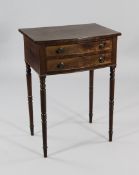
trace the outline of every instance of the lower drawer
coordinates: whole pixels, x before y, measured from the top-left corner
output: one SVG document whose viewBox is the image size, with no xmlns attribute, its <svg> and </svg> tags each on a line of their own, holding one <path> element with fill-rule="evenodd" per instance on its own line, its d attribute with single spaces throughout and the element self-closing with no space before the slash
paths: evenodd
<svg viewBox="0 0 139 175">
<path fill-rule="evenodd" d="M 77 69 L 77 70 L 96 67 L 103 66 L 107 65 L 112 63 L 112 54 L 110 53 L 106 53 L 108 54 L 103 54 L 91 56 L 85 56 L 69 58 L 58 59 L 54 59 L 50 60 L 52 59 L 47 60 L 47 72 L 56 72 L 61 71 L 59 72 L 63 71 L 63 72 L 67 70 L 72 70 Z"/>
</svg>

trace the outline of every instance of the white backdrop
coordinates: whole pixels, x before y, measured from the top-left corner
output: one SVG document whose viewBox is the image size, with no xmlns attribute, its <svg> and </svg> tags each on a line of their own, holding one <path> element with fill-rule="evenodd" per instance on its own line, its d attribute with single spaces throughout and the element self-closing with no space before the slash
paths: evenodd
<svg viewBox="0 0 139 175">
<path fill-rule="evenodd" d="M 139 168 L 138 164 L 139 160 L 139 109 L 139 92 L 138 94 L 139 84 L 138 79 L 139 71 L 138 66 L 139 62 L 138 58 L 139 42 L 139 22 L 138 18 L 139 14 L 139 4 L 138 0 L 119 0 L 115 1 L 111 0 L 61 0 L 57 1 L 51 0 L 0 0 L 0 172 L 4 175 L 20 173 L 24 175 L 33 174 L 63 174 L 99 175 L 101 174 L 114 175 L 121 174 L 132 175 L 130 174 L 139 175 Z M 122 33 L 118 41 L 118 66 L 116 72 L 115 114 L 114 117 L 114 138 L 113 143 L 108 143 L 108 105 L 109 69 L 95 70 L 94 101 L 94 122 L 92 125 L 88 124 L 88 72 L 48 77 L 47 82 L 48 130 L 48 159 L 43 159 L 42 154 L 41 122 L 40 118 L 39 87 L 38 77 L 33 73 L 34 118 L 35 126 L 35 137 L 30 137 L 29 132 L 28 115 L 25 73 L 23 43 L 22 35 L 18 31 L 19 28 L 62 25 L 88 23 L 94 22 L 100 24 L 118 31 Z"/>
</svg>

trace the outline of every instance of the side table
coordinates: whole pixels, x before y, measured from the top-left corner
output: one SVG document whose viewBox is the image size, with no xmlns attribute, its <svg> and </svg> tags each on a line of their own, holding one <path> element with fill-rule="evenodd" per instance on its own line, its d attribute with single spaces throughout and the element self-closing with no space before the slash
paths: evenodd
<svg viewBox="0 0 139 175">
<path fill-rule="evenodd" d="M 40 88 L 41 110 L 42 127 L 43 145 L 44 157 L 47 157 L 47 125 L 46 102 L 46 86 L 45 84 L 46 76 L 50 75 L 70 73 L 74 72 L 83 71 L 89 71 L 89 122 L 92 123 L 93 109 L 93 84 L 94 70 L 98 68 L 110 67 L 110 83 L 109 106 L 109 141 L 112 141 L 113 127 L 113 120 L 114 98 L 115 74 L 116 63 L 117 45 L 117 37 L 121 35 L 121 33 L 115 31 L 99 25 L 94 23 L 90 24 L 72 25 L 66 26 L 48 27 L 21 29 L 18 30 L 23 34 L 24 40 L 25 61 L 26 65 L 26 75 L 27 81 L 28 101 L 29 109 L 30 127 L 31 135 L 34 135 L 33 114 L 32 92 L 32 88 L 31 69 L 32 68 L 38 73 L 40 80 Z"/>
</svg>

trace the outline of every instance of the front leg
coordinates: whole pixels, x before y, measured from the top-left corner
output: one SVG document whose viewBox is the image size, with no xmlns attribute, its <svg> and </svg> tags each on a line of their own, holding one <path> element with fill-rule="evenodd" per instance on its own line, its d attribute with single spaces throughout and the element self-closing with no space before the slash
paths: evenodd
<svg viewBox="0 0 139 175">
<path fill-rule="evenodd" d="M 46 107 L 46 93 L 45 80 L 46 76 L 40 76 L 40 96 L 41 100 L 40 98 L 41 102 L 41 113 L 42 125 L 42 129 L 43 145 L 44 157 L 47 157 L 47 122 Z"/>
<path fill-rule="evenodd" d="M 89 123 L 92 123 L 93 111 L 93 91 L 94 77 L 94 70 L 90 70 L 89 73 Z"/>
<path fill-rule="evenodd" d="M 110 87 L 109 102 L 109 141 L 111 142 L 112 141 L 113 129 L 113 118 L 114 104 L 114 96 L 115 82 L 115 65 L 114 67 L 110 67 Z"/>
<path fill-rule="evenodd" d="M 28 103 L 29 113 L 30 125 L 30 129 L 31 135 L 34 135 L 34 125 L 33 122 L 34 124 L 33 119 L 33 104 L 32 99 L 33 101 L 32 94 L 32 81 L 31 70 L 30 66 L 26 63 L 26 75 L 27 85 L 28 99 Z"/>
</svg>

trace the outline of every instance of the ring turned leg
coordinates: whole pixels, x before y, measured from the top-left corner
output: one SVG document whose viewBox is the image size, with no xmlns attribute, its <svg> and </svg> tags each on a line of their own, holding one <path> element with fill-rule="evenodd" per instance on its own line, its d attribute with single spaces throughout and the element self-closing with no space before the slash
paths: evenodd
<svg viewBox="0 0 139 175">
<path fill-rule="evenodd" d="M 40 76 L 40 96 L 41 100 L 40 98 L 41 102 L 41 111 L 42 127 L 42 131 L 43 141 L 43 145 L 44 157 L 47 157 L 47 122 L 46 107 L 46 91 L 45 80 L 46 76 Z"/>
<path fill-rule="evenodd" d="M 93 90 L 94 76 L 94 70 L 90 70 L 89 73 L 89 123 L 92 123 L 93 111 Z"/>
<path fill-rule="evenodd" d="M 32 99 L 33 101 L 32 94 L 32 81 L 31 70 L 30 66 L 26 63 L 26 73 L 27 85 L 28 99 L 28 105 L 29 111 L 30 125 L 30 129 L 31 135 L 34 135 L 34 131 L 33 116 L 33 104 Z"/>
<path fill-rule="evenodd" d="M 115 67 L 110 67 L 110 87 L 109 102 L 109 141 L 111 142 L 112 141 L 113 129 L 113 117 L 114 103 L 114 95 L 115 81 Z"/>
</svg>

